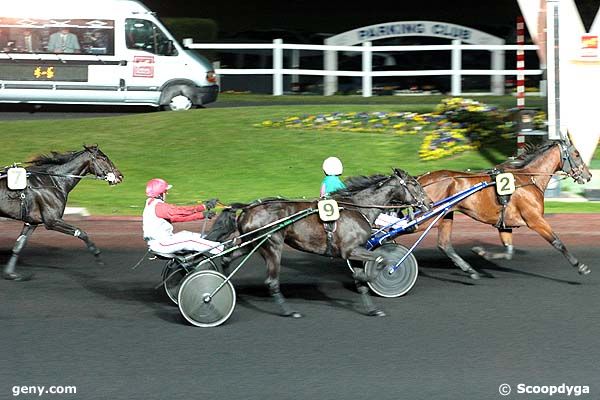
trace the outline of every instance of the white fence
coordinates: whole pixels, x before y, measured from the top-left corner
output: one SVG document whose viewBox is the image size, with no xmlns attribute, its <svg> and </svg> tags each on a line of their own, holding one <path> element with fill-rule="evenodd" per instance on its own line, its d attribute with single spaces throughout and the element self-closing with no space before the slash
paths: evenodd
<svg viewBox="0 0 600 400">
<path fill-rule="evenodd" d="M 337 87 L 336 78 L 341 76 L 362 78 L 362 97 L 370 97 L 374 94 L 372 82 L 374 77 L 414 76 L 451 76 L 451 92 L 453 96 L 460 96 L 462 92 L 462 76 L 483 76 L 500 77 L 500 79 L 492 79 L 490 94 L 499 95 L 504 94 L 504 77 L 509 76 L 515 76 L 519 73 L 526 75 L 543 75 L 543 69 L 532 69 L 521 71 L 514 69 L 504 69 L 503 56 L 501 62 L 492 58 L 490 69 L 462 69 L 462 51 L 482 50 L 498 52 L 523 50 L 530 51 L 537 51 L 538 45 L 473 45 L 461 44 L 461 40 L 453 40 L 451 45 L 395 46 L 372 46 L 372 42 L 367 42 L 360 46 L 338 46 L 322 45 L 286 44 L 280 39 L 275 39 L 273 43 L 255 44 L 248 44 L 216 43 L 212 44 L 200 43 L 193 43 L 192 39 L 184 39 L 184 44 L 187 48 L 202 50 L 238 50 L 242 49 L 253 50 L 271 50 L 273 59 L 273 67 L 269 69 L 241 69 L 217 68 L 216 73 L 220 75 L 273 75 L 273 96 L 283 95 L 283 75 L 297 76 L 301 75 L 324 76 L 324 95 L 334 94 Z M 411 52 L 414 51 L 451 51 L 451 69 L 419 70 L 373 71 L 373 53 L 398 52 Z M 303 50 L 318 51 L 327 52 L 362 52 L 362 71 L 326 70 L 317 70 L 293 68 L 284 68 L 284 50 L 292 50 L 291 65 L 298 65 L 298 52 Z M 326 77 L 336 77 L 330 80 Z"/>
</svg>

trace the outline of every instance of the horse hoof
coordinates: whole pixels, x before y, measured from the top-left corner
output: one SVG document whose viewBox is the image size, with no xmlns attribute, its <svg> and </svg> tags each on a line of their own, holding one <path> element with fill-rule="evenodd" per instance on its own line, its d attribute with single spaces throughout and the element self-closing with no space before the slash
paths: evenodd
<svg viewBox="0 0 600 400">
<path fill-rule="evenodd" d="M 477 246 L 471 249 L 474 253 L 482 257 L 484 257 L 486 253 L 485 249 L 483 247 Z"/>
<path fill-rule="evenodd" d="M 301 313 L 297 312 L 293 311 L 295 312 L 291 312 L 284 314 L 285 317 L 296 318 L 300 318 L 304 316 Z"/>
<path fill-rule="evenodd" d="M 385 312 L 381 310 L 377 309 L 376 310 L 372 310 L 368 312 L 368 316 L 382 317 L 386 317 L 387 316 Z"/>
<path fill-rule="evenodd" d="M 580 264 L 578 268 L 578 271 L 580 275 L 587 275 L 591 273 L 591 272 L 590 268 L 586 265 L 584 264 Z"/>
<path fill-rule="evenodd" d="M 470 274 L 470 278 L 475 280 L 479 280 L 481 277 L 480 273 L 474 272 Z"/>
<path fill-rule="evenodd" d="M 6 280 L 10 280 L 18 282 L 27 281 L 32 279 L 33 274 L 21 274 L 14 272 L 10 272 L 12 273 L 3 273 L 3 278 Z"/>
</svg>

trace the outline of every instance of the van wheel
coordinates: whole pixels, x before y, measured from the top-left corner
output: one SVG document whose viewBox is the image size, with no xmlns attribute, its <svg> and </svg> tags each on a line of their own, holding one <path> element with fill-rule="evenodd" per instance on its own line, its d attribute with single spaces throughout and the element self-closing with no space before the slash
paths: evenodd
<svg viewBox="0 0 600 400">
<path fill-rule="evenodd" d="M 164 110 L 179 111 L 192 109 L 194 105 L 193 100 L 193 94 L 190 88 L 186 85 L 175 85 L 167 88 L 163 90 L 160 103 Z"/>
<path fill-rule="evenodd" d="M 193 103 L 191 99 L 185 95 L 180 93 L 173 96 L 163 108 L 166 110 L 177 111 L 189 110 L 193 107 Z"/>
</svg>

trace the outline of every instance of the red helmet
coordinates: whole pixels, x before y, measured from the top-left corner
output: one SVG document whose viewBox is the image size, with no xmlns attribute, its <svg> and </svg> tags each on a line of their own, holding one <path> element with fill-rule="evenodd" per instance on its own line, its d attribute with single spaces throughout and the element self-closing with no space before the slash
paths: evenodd
<svg viewBox="0 0 600 400">
<path fill-rule="evenodd" d="M 172 185 L 170 185 L 164 180 L 159 178 L 156 178 L 149 180 L 146 186 L 146 195 L 149 197 L 155 197 L 159 196 L 164 193 L 172 187 Z"/>
</svg>

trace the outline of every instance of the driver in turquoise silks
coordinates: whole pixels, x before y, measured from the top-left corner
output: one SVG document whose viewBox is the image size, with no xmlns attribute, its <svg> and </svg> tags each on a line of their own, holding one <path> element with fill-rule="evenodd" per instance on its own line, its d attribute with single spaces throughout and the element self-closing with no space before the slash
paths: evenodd
<svg viewBox="0 0 600 400">
<path fill-rule="evenodd" d="M 343 173 L 343 166 L 341 161 L 336 157 L 330 157 L 323 161 L 322 167 L 325 174 L 326 175 L 322 182 L 320 192 L 320 197 L 325 197 L 329 196 L 329 194 L 338 190 L 346 188 L 346 186 L 342 181 L 339 176 Z"/>
</svg>

